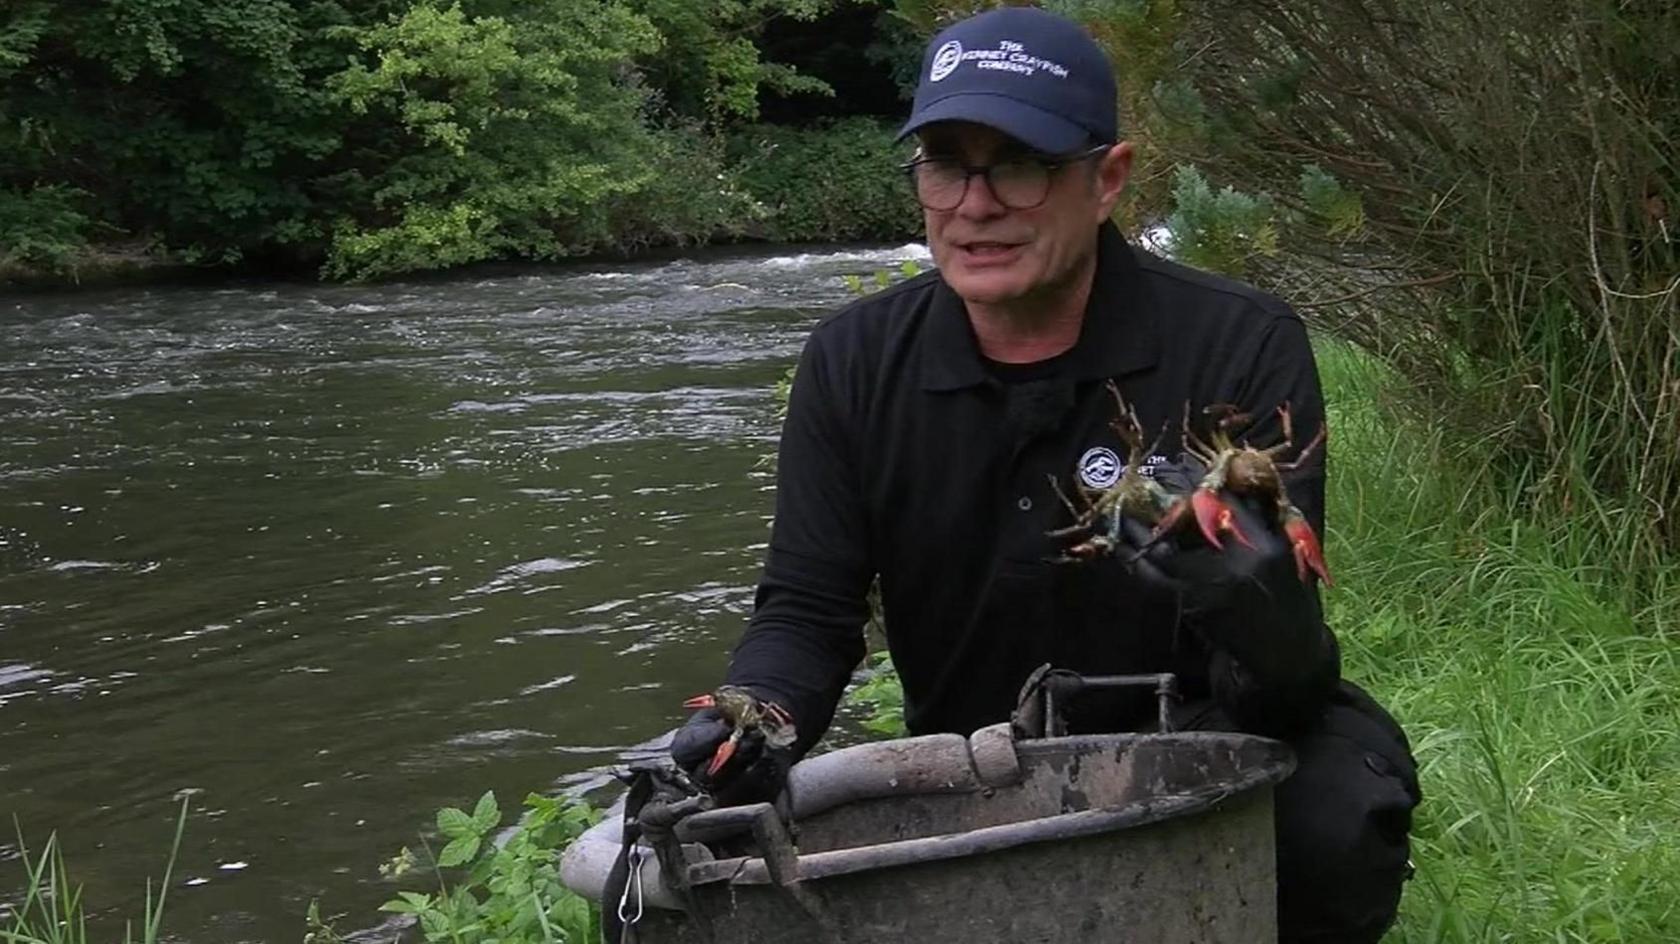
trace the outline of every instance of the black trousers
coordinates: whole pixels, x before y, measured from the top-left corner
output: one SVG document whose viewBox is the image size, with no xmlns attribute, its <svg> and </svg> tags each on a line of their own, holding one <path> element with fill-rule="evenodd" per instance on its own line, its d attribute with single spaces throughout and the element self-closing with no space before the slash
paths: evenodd
<svg viewBox="0 0 1680 944">
<path fill-rule="evenodd" d="M 1297 758 L 1297 768 L 1274 792 L 1279 893 L 1280 944 L 1375 944 L 1394 921 L 1404 882 L 1408 877 L 1412 812 L 1421 799 L 1415 763 L 1404 731 L 1364 690 L 1344 680 L 1316 725 L 1289 739 Z M 1186 706 L 1177 726 L 1182 730 L 1233 730 L 1230 721 L 1216 708 L 1206 703 Z"/>
</svg>

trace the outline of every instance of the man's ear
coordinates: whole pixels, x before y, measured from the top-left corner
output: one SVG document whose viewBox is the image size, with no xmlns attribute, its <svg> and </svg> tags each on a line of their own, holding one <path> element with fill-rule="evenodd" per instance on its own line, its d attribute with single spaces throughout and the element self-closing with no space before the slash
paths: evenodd
<svg viewBox="0 0 1680 944">
<path fill-rule="evenodd" d="M 1133 164 L 1133 145 L 1127 141 L 1120 141 L 1098 159 L 1094 183 L 1098 200 L 1096 210 L 1096 221 L 1099 225 L 1110 218 L 1129 179 Z"/>
</svg>

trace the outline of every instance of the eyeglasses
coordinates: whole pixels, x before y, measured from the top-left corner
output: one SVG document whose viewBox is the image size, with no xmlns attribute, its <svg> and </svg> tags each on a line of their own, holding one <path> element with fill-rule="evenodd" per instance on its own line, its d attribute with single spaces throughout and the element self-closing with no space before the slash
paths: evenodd
<svg viewBox="0 0 1680 944">
<path fill-rule="evenodd" d="M 1071 155 L 1055 157 L 1040 155 L 1013 156 L 986 166 L 970 166 L 950 157 L 920 157 L 901 165 L 909 176 L 918 201 L 925 208 L 936 211 L 953 211 L 965 199 L 970 181 L 975 175 L 984 176 L 993 196 L 1005 207 L 1016 210 L 1026 210 L 1038 207 L 1047 199 L 1053 173 L 1060 168 L 1078 163 L 1109 150 L 1114 145 L 1102 144 Z"/>
</svg>

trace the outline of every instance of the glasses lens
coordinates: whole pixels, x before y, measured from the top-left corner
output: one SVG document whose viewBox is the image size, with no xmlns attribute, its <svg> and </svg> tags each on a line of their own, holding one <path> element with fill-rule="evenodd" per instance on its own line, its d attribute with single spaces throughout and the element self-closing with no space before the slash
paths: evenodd
<svg viewBox="0 0 1680 944">
<path fill-rule="evenodd" d="M 927 159 L 915 163 L 913 170 L 913 178 L 919 202 L 925 207 L 936 210 L 950 210 L 961 203 L 966 186 L 967 173 L 957 161 L 934 159 Z"/>
<path fill-rule="evenodd" d="M 1028 159 L 1001 161 L 990 169 L 988 181 L 995 196 L 1005 206 L 1015 209 L 1031 209 L 1041 204 L 1048 197 L 1049 171 L 1043 163 Z"/>
</svg>

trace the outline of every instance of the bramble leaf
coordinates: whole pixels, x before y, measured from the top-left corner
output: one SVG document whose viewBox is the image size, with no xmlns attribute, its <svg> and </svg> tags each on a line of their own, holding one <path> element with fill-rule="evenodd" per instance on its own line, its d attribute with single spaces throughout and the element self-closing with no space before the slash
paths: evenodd
<svg viewBox="0 0 1680 944">
<path fill-rule="evenodd" d="M 446 836 L 452 839 L 468 836 L 476 835 L 473 820 L 466 813 L 459 809 L 451 807 L 439 810 L 436 819 L 438 829 Z"/>
<path fill-rule="evenodd" d="M 494 828 L 500 819 L 500 812 L 493 791 L 487 790 L 480 798 L 472 814 L 472 824 L 476 832 L 482 834 Z"/>
<path fill-rule="evenodd" d="M 475 835 L 466 835 L 455 839 L 446 846 L 439 856 L 437 864 L 441 867 L 454 867 L 459 866 L 471 860 L 477 853 L 481 844 L 480 838 Z"/>
</svg>

